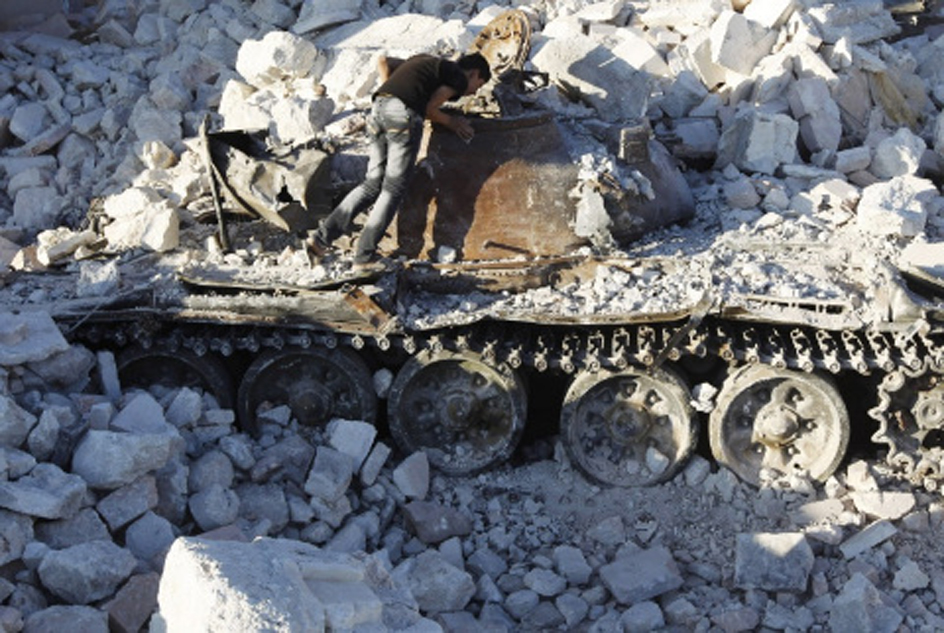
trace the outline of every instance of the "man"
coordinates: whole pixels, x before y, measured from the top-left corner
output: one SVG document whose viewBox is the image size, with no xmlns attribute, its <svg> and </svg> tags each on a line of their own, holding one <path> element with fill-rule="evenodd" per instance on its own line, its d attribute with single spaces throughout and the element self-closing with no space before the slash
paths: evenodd
<svg viewBox="0 0 944 633">
<path fill-rule="evenodd" d="M 423 120 L 427 119 L 450 129 L 467 142 L 473 138 L 474 131 L 469 121 L 462 117 L 448 114 L 439 109 L 446 101 L 474 93 L 491 78 L 488 61 L 479 53 L 471 53 L 460 58 L 455 62 L 425 54 L 416 55 L 406 60 L 382 57 L 380 63 L 382 84 L 374 95 L 372 107 L 367 126 L 372 139 L 365 180 L 348 194 L 308 238 L 309 250 L 316 256 L 322 256 L 334 240 L 351 231 L 354 218 L 373 204 L 356 246 L 354 263 L 356 268 L 365 269 L 375 265 L 377 246 L 394 216 L 409 184 L 421 139 Z"/>
</svg>

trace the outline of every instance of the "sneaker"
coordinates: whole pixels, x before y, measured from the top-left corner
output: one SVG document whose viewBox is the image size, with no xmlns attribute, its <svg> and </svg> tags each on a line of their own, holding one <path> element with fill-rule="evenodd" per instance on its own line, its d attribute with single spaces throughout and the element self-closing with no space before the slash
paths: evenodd
<svg viewBox="0 0 944 633">
<path fill-rule="evenodd" d="M 313 232 L 308 237 L 305 242 L 306 248 L 310 256 L 320 259 L 330 250 L 329 245 L 322 241 L 322 240 L 318 234 Z"/>
</svg>

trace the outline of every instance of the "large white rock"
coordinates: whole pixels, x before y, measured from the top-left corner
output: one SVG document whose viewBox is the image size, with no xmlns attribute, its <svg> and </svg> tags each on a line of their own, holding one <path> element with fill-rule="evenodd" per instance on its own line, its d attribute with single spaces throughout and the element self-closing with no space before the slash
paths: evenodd
<svg viewBox="0 0 944 633">
<path fill-rule="evenodd" d="M 744 17 L 759 24 L 766 29 L 777 29 L 783 26 L 794 12 L 797 4 L 796 0 L 751 0 L 743 12 Z"/>
<path fill-rule="evenodd" d="M 121 248 L 143 247 L 150 250 L 161 252 L 172 250 L 179 245 L 179 232 L 180 220 L 175 206 L 168 200 L 163 199 L 150 204 L 135 214 L 118 219 L 104 227 L 103 232 L 110 245 Z"/>
<path fill-rule="evenodd" d="M 320 0 L 304 0 L 300 12 L 298 20 L 292 28 L 292 32 L 301 35 L 321 29 L 354 21 L 360 18 L 363 0 L 333 0 L 330 4 Z"/>
<path fill-rule="evenodd" d="M 166 557 L 158 595 L 160 613 L 169 633 L 191 631 L 323 631 L 328 626 L 326 606 L 309 585 L 326 582 L 342 586 L 353 583 L 363 590 L 364 565 L 349 556 L 319 550 L 313 546 L 297 541 L 259 539 L 251 543 L 205 540 L 197 538 L 179 538 L 172 545 Z M 362 621 L 355 624 L 380 624 Z"/>
<path fill-rule="evenodd" d="M 881 235 L 899 235 L 905 237 L 912 237 L 918 235 L 924 231 L 930 207 L 935 209 L 940 206 L 941 200 L 938 190 L 931 181 L 909 175 L 897 177 L 885 182 L 875 183 L 864 188 L 857 209 L 857 228 L 866 232 Z"/>
<path fill-rule="evenodd" d="M 796 140 L 800 124 L 784 114 L 772 114 L 752 109 L 745 109 L 736 115 L 730 124 L 723 130 L 719 144 L 717 167 L 721 168 L 732 163 L 743 171 L 773 174 L 779 165 L 793 163 L 796 158 Z"/>
<path fill-rule="evenodd" d="M 348 102 L 364 99 L 370 96 L 379 85 L 379 74 L 377 68 L 377 61 L 381 54 L 377 49 L 354 48 L 343 48 L 327 52 L 328 62 L 320 83 L 325 87 L 328 96 L 340 106 Z"/>
<path fill-rule="evenodd" d="M 627 27 L 618 30 L 615 35 L 618 42 L 613 48 L 613 52 L 621 59 L 627 62 L 634 68 L 654 75 L 668 78 L 672 76 L 672 72 L 661 54 L 640 31 L 631 27 Z"/>
<path fill-rule="evenodd" d="M 908 128 L 902 127 L 893 135 L 880 141 L 877 145 L 869 168 L 872 173 L 879 178 L 885 179 L 910 174 L 915 174 L 920 166 L 921 157 L 926 148 L 926 143 L 921 137 L 911 132 Z"/>
<path fill-rule="evenodd" d="M 36 231 L 58 224 L 59 216 L 65 204 L 65 200 L 60 196 L 55 186 L 45 186 L 41 187 L 29 187 L 19 190 L 14 200 L 12 221 L 14 225 L 29 231 Z"/>
<path fill-rule="evenodd" d="M 842 128 L 839 109 L 831 95 L 826 81 L 820 78 L 803 78 L 793 83 L 788 91 L 788 97 L 792 113 L 800 123 L 799 134 L 804 144 L 811 154 L 825 150 L 835 152 L 838 148 L 842 135 Z"/>
<path fill-rule="evenodd" d="M 898 34 L 900 29 L 881 0 L 845 0 L 841 2 L 831 2 L 807 8 L 807 15 L 815 22 L 824 41 L 828 43 L 834 43 L 844 37 L 856 44 L 866 43 Z"/>
<path fill-rule="evenodd" d="M 753 81 L 752 93 L 749 99 L 756 104 L 765 104 L 783 99 L 786 92 L 795 81 L 794 70 L 795 64 L 793 55 L 786 51 L 780 51 L 764 58 L 756 65 L 751 77 Z"/>
<path fill-rule="evenodd" d="M 441 54 L 445 51 L 463 52 L 469 49 L 474 39 L 474 33 L 460 20 L 445 20 L 432 16 L 408 13 L 374 20 L 361 20 L 343 25 L 316 36 L 314 43 L 322 50 L 336 50 L 346 48 L 363 48 L 388 51 L 391 55 L 403 57 L 422 52 Z"/>
<path fill-rule="evenodd" d="M 18 405 L 12 398 L 0 394 L 0 446 L 15 448 L 21 447 L 38 421 L 36 417 Z"/>
<path fill-rule="evenodd" d="M 539 47 L 532 55 L 531 61 L 538 70 L 548 73 L 552 82 L 565 82 L 579 90 L 581 99 L 596 110 L 601 119 L 610 122 L 638 119 L 647 111 L 649 91 L 649 79 L 647 74 L 638 71 L 614 52 L 588 36 L 583 36 L 564 40 L 546 40 L 542 42 L 536 38 Z"/>
<path fill-rule="evenodd" d="M 731 11 L 724 11 L 710 28 L 710 41 L 712 61 L 720 65 L 745 75 L 750 75 L 757 63 L 770 52 L 777 38 L 777 31 L 768 29 L 759 24 L 748 19 L 744 15 Z"/>
<path fill-rule="evenodd" d="M 251 86 L 262 88 L 283 80 L 305 77 L 319 78 L 324 66 L 324 60 L 313 43 L 295 34 L 283 31 L 272 31 L 259 40 L 246 40 L 239 49 L 236 61 L 236 70 Z"/>
<path fill-rule="evenodd" d="M 18 365 L 41 360 L 69 349 L 69 345 L 63 336 L 56 323 L 47 312 L 12 313 L 8 312 L 0 312 L 0 366 Z"/>
<path fill-rule="evenodd" d="M 24 142 L 31 140 L 46 128 L 51 122 L 48 110 L 41 102 L 26 102 L 16 108 L 9 122 L 9 132 Z"/>
<path fill-rule="evenodd" d="M 122 192 L 105 198 L 103 202 L 103 211 L 109 218 L 120 219 L 136 215 L 149 206 L 162 200 L 161 195 L 151 187 L 130 187 Z"/>
<path fill-rule="evenodd" d="M 685 70 L 690 70 L 698 76 L 707 88 L 712 89 L 727 82 L 730 71 L 713 60 L 711 50 L 711 40 L 707 29 L 693 34 L 672 51 L 668 57 L 670 67 L 676 75 Z"/>
<path fill-rule="evenodd" d="M 228 82 L 220 108 L 226 130 L 267 130 L 274 143 L 289 145 L 303 143 L 315 137 L 329 121 L 335 109 L 334 101 L 322 95 L 310 79 L 297 79 L 293 81 L 286 81 L 249 93 L 246 85 L 233 81 Z"/>
<path fill-rule="evenodd" d="M 650 3 L 645 12 L 639 15 L 639 20 L 649 27 L 663 27 L 680 28 L 688 34 L 710 25 L 717 17 L 721 10 L 719 7 L 731 7 L 729 2 L 707 2 L 703 0 L 675 0 L 671 2 L 664 2 Z"/>
<path fill-rule="evenodd" d="M 182 124 L 183 118 L 181 112 L 162 110 L 153 106 L 149 99 L 140 99 L 136 104 L 128 123 L 139 141 L 160 141 L 170 147 L 176 146 L 183 138 Z"/>
<path fill-rule="evenodd" d="M 80 441 L 72 458 L 72 472 L 82 477 L 92 489 L 114 490 L 132 482 L 145 473 L 161 468 L 182 445 L 182 438 L 177 433 L 153 434 L 138 434 L 93 430 L 89 431 Z"/>
</svg>

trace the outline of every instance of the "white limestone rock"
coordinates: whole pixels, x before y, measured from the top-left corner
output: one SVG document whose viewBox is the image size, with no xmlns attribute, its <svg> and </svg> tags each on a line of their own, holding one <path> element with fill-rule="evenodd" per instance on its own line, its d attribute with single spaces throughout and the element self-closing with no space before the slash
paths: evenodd
<svg viewBox="0 0 944 633">
<path fill-rule="evenodd" d="M 293 33 L 300 35 L 358 20 L 361 16 L 363 0 L 335 0 L 329 4 L 318 0 L 303 0 L 299 15 L 298 20 L 291 29 Z"/>
<path fill-rule="evenodd" d="M 673 73 L 660 51 L 656 49 L 646 35 L 637 29 L 630 27 L 624 27 L 616 31 L 614 35 L 617 39 L 618 43 L 613 46 L 613 51 L 619 58 L 638 70 L 643 71 L 658 77 L 673 78 Z"/>
<path fill-rule="evenodd" d="M 696 73 L 706 87 L 710 89 L 729 83 L 729 75 L 733 72 L 714 61 L 711 48 L 711 40 L 707 30 L 701 30 L 691 35 L 684 41 L 668 56 L 669 64 L 676 75 L 686 69 Z"/>
<path fill-rule="evenodd" d="M 161 468 L 179 449 L 183 441 L 178 434 L 137 434 L 90 430 L 79 443 L 72 457 L 72 472 L 82 477 L 91 488 L 109 490 L 116 489 L 133 481 L 145 473 Z"/>
<path fill-rule="evenodd" d="M 777 167 L 785 163 L 793 163 L 796 159 L 796 140 L 799 130 L 799 124 L 791 118 L 782 114 L 772 114 L 752 109 L 745 109 L 738 113 L 722 133 L 719 145 L 716 168 L 722 168 L 728 164 L 733 164 L 743 171 L 773 174 Z"/>
<path fill-rule="evenodd" d="M 0 312 L 0 366 L 10 366 L 24 364 L 45 359 L 57 353 L 64 352 L 70 348 L 57 325 L 48 312 L 33 312 L 25 313 Z"/>
<path fill-rule="evenodd" d="M 52 550 L 43 559 L 38 568 L 39 579 L 46 588 L 58 597 L 70 604 L 88 604 L 113 594 L 121 584 L 129 577 L 136 567 L 136 559 L 132 553 L 108 540 L 97 540 L 80 544 L 61 550 Z"/>
<path fill-rule="evenodd" d="M 643 116 L 648 106 L 649 78 L 647 74 L 638 71 L 620 58 L 614 50 L 607 48 L 587 35 L 563 40 L 555 39 L 536 42 L 537 50 L 532 53 L 531 61 L 537 69 L 548 73 L 552 82 L 565 82 L 579 90 L 581 100 L 595 109 L 599 117 L 608 122 L 634 120 Z"/>
<path fill-rule="evenodd" d="M 831 630 L 837 633 L 859 633 L 864 630 L 896 631 L 904 618 L 895 604 L 888 604 L 888 597 L 877 589 L 873 583 L 861 573 L 856 572 L 843 586 L 840 594 L 834 599 L 828 622 Z"/>
<path fill-rule="evenodd" d="M 190 16 L 200 12 L 207 7 L 208 0 L 161 0 L 161 13 L 177 23 L 182 22 Z"/>
<path fill-rule="evenodd" d="M 159 252 L 165 252 L 176 248 L 179 243 L 179 217 L 176 207 L 168 200 L 164 199 L 153 189 L 146 187 L 132 187 L 119 194 L 106 198 L 103 211 L 114 220 L 103 228 L 103 233 L 109 244 L 117 248 L 129 248 L 142 247 Z"/>
<path fill-rule="evenodd" d="M 767 29 L 778 29 L 784 26 L 797 7 L 797 0 L 751 0 L 744 9 L 743 16 Z"/>
<path fill-rule="evenodd" d="M 343 582 L 361 581 L 364 572 L 353 559 L 320 552 L 312 546 L 299 542 L 281 542 L 264 539 L 249 543 L 205 540 L 197 538 L 178 538 L 171 547 L 166 558 L 158 596 L 160 614 L 169 630 L 268 630 L 272 631 L 325 630 L 326 622 L 325 606 L 307 585 L 308 580 Z"/>
<path fill-rule="evenodd" d="M 37 232 L 48 227 L 57 225 L 66 202 L 60 195 L 55 186 L 41 186 L 39 187 L 26 187 L 18 191 L 14 200 L 12 219 L 14 225 L 31 232 Z"/>
<path fill-rule="evenodd" d="M 916 174 L 920 165 L 922 156 L 927 146 L 924 139 L 912 132 L 907 127 L 902 127 L 891 136 L 880 141 L 876 146 L 869 170 L 880 179 L 887 179 L 912 174 Z"/>
<path fill-rule="evenodd" d="M 321 80 L 328 96 L 340 106 L 350 102 L 368 99 L 380 83 L 377 61 L 382 52 L 375 49 L 361 48 L 342 48 L 327 52 L 327 65 Z"/>
<path fill-rule="evenodd" d="M 94 231 L 88 230 L 75 232 L 63 226 L 58 228 L 41 232 L 37 237 L 37 258 L 44 266 L 48 266 L 71 255 L 81 247 L 91 244 L 99 238 Z"/>
<path fill-rule="evenodd" d="M 841 38 L 845 37 L 855 44 L 861 44 L 896 35 L 900 32 L 900 28 L 895 22 L 891 14 L 880 0 L 847 0 L 841 3 L 826 3 L 808 8 L 806 13 L 816 25 L 824 41 L 828 43 L 835 43 Z"/>
<path fill-rule="evenodd" d="M 40 134 L 51 122 L 50 114 L 44 104 L 40 102 L 28 102 L 20 105 L 14 111 L 9 123 L 9 132 L 25 143 Z"/>
<path fill-rule="evenodd" d="M 812 154 L 823 150 L 834 152 L 838 149 L 842 134 L 842 128 L 839 109 L 831 96 L 826 81 L 817 77 L 796 80 L 787 91 L 792 114 L 800 122 L 799 135 L 806 147 Z"/>
<path fill-rule="evenodd" d="M 325 61 L 315 46 L 310 41 L 292 33 L 281 31 L 272 31 L 259 40 L 247 40 L 240 46 L 235 67 L 237 72 L 253 87 L 262 88 L 286 80 L 309 77 L 317 80 L 322 73 Z"/>
<path fill-rule="evenodd" d="M 770 52 L 777 37 L 777 31 L 766 28 L 762 25 L 749 19 L 742 14 L 731 11 L 723 11 L 710 29 L 710 48 L 712 61 L 722 66 L 744 75 L 750 75 L 757 63 Z"/>
<path fill-rule="evenodd" d="M 17 404 L 13 399 L 6 396 L 0 396 L 0 412 L 2 416 L 0 426 L 0 445 L 12 448 L 16 448 L 23 445 L 31 431 L 37 423 L 37 418 Z"/>
<path fill-rule="evenodd" d="M 940 196 L 937 189 L 931 181 L 913 176 L 908 175 L 897 177 L 885 182 L 875 183 L 864 188 L 857 209 L 857 227 L 864 232 L 880 235 L 899 235 L 905 237 L 911 237 L 921 234 L 924 230 L 930 209 L 936 209 L 940 204 Z"/>
<path fill-rule="evenodd" d="M 862 146 L 842 150 L 837 152 L 835 158 L 835 170 L 841 173 L 846 174 L 867 169 L 871 162 L 872 153 L 869 147 Z"/>
<path fill-rule="evenodd" d="M 313 42 L 322 50 L 338 50 L 348 48 L 383 50 L 394 56 L 404 57 L 423 52 L 434 54 L 449 52 L 459 53 L 468 50 L 474 39 L 474 32 L 461 20 L 443 20 L 437 17 L 412 13 L 406 13 L 372 20 L 365 19 L 351 22 L 317 35 Z"/>
<path fill-rule="evenodd" d="M 738 534 L 735 561 L 735 584 L 738 588 L 801 593 L 807 590 L 808 578 L 813 566 L 815 557 L 812 549 L 802 533 L 754 533 L 750 534 Z"/>
</svg>

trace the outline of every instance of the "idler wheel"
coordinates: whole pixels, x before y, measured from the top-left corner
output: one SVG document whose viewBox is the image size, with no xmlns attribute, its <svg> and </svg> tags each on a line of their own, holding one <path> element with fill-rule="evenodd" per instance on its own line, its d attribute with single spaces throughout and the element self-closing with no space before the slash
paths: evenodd
<svg viewBox="0 0 944 633">
<path fill-rule="evenodd" d="M 629 487 L 653 485 L 671 479 L 686 462 L 696 444 L 697 428 L 693 423 L 689 389 L 681 378 L 670 369 L 663 368 L 647 371 L 633 367 L 620 371 L 583 371 L 576 376 L 567 392 L 561 415 L 561 435 L 568 454 L 578 468 L 592 478 L 605 484 Z"/>
<path fill-rule="evenodd" d="M 371 373 L 366 365 L 356 353 L 346 349 L 290 349 L 268 350 L 256 357 L 247 369 L 239 387 L 237 412 L 241 424 L 249 431 L 255 433 L 259 431 L 257 415 L 261 407 L 289 406 L 295 419 L 304 426 L 322 427 L 335 418 L 363 421 L 373 424 L 375 420 L 377 405 Z"/>
<path fill-rule="evenodd" d="M 222 358 L 211 354 L 198 355 L 188 350 L 182 349 L 171 350 L 157 346 L 147 348 L 137 347 L 124 348 L 116 354 L 115 361 L 119 379 L 123 387 L 136 387 L 147 389 L 154 385 L 161 385 L 168 388 L 176 388 L 184 386 L 202 390 L 213 395 L 221 408 L 232 408 L 234 400 L 233 380 Z"/>
<path fill-rule="evenodd" d="M 762 365 L 748 365 L 737 370 L 726 379 L 717 397 L 716 405 L 709 418 L 709 439 L 712 452 L 717 461 L 730 469 L 741 479 L 756 486 L 760 485 L 763 471 L 768 470 L 783 474 L 806 473 L 814 480 L 823 482 L 837 469 L 845 454 L 850 434 L 850 424 L 846 407 L 837 389 L 831 381 L 820 375 Z"/>
<path fill-rule="evenodd" d="M 421 450 L 425 451 L 432 466 L 448 475 L 468 475 L 505 461 L 510 457 L 521 438 L 526 420 L 527 404 L 526 390 L 517 373 L 505 366 L 497 367 L 488 364 L 476 352 L 423 352 L 413 357 L 402 367 L 391 386 L 388 402 L 388 416 L 391 434 L 401 450 L 408 454 Z"/>
</svg>

